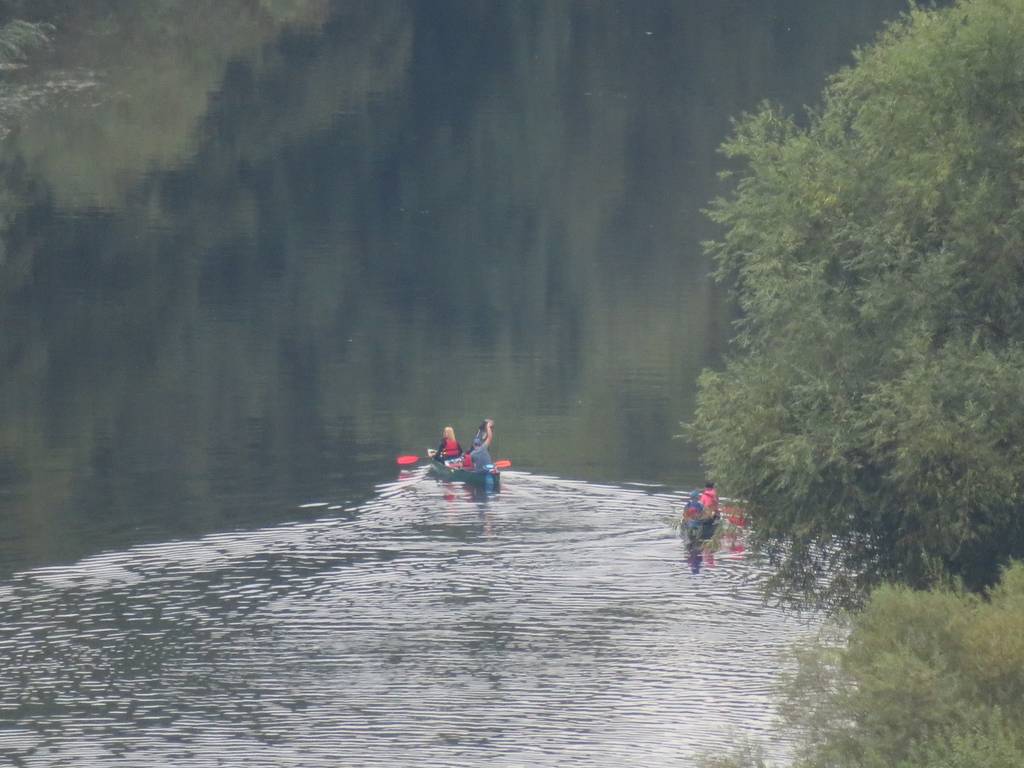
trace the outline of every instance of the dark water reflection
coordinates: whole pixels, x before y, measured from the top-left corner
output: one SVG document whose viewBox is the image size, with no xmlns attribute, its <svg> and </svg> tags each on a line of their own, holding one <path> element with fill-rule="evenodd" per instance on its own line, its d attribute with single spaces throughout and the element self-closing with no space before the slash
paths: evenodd
<svg viewBox="0 0 1024 768">
<path fill-rule="evenodd" d="M 42 0 L 17 6 L 59 21 L 52 50 L 22 70 L 0 72 L 0 727 L 0 756 L 20 766 L 143 765 L 692 765 L 695 753 L 728 745 L 731 731 L 769 734 L 777 651 L 802 629 L 758 600 L 759 566 L 740 559 L 693 562 L 668 526 L 669 496 L 607 484 L 687 489 L 703 479 L 693 447 L 671 437 L 691 414 L 698 371 L 721 360 L 733 313 L 712 281 L 699 242 L 713 233 L 700 210 L 714 194 L 728 118 L 770 96 L 796 112 L 905 1 L 775 0 L 592 2 L 425 0 L 194 0 L 188 4 Z M 494 454 L 517 467 L 499 496 L 482 501 L 414 474 L 394 484 L 396 456 L 434 446 L 446 422 L 466 441 L 484 415 L 498 422 Z"/>
<path fill-rule="evenodd" d="M 420 765 L 692 765 L 697 753 L 723 749 L 739 736 L 770 735 L 777 755 L 787 747 L 773 735 L 772 689 L 782 649 L 807 628 L 763 604 L 756 586 L 762 569 L 740 556 L 719 555 L 693 576 L 684 545 L 669 525 L 679 501 L 663 494 L 508 473 L 503 493 L 481 500 L 460 487 L 442 484 L 417 470 L 380 489 L 371 502 L 339 510 L 327 499 L 318 521 L 144 546 L 87 559 L 73 566 L 41 568 L 19 574 L 0 590 L 0 653 L 13 664 L 0 683 L 1 756 L 23 766 L 214 765 L 242 762 L 255 766 Z"/>
<path fill-rule="evenodd" d="M 39 4 L 62 23 L 49 58 L 7 76 L 0 93 L 0 204 L 0 511 L 8 538 L 0 557 L 1 573 L 168 537 L 279 522 L 297 497 L 345 488 L 350 500 L 361 500 L 390 470 L 395 454 L 424 450 L 449 422 L 465 437 L 484 415 L 497 419 L 499 451 L 523 467 L 579 479 L 693 485 L 702 475 L 691 445 L 671 438 L 691 413 L 697 373 L 720 359 L 731 317 L 698 244 L 711 233 L 700 209 L 716 191 L 717 148 L 732 116 L 768 95 L 797 110 L 903 2 L 465 2 L 461 0 L 358 2 L 221 0 L 189 7 L 92 1 Z"/>
</svg>

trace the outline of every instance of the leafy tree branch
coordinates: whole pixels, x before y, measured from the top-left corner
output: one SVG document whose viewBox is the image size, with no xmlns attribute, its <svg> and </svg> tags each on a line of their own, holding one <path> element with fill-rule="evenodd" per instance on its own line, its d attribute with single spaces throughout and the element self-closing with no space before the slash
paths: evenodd
<svg viewBox="0 0 1024 768">
<path fill-rule="evenodd" d="M 1009 558 L 1024 556 L 1024 462 L 1019 437 L 1024 426 L 1024 193 L 1024 3 L 1019 0 L 965 0 L 944 11 L 913 9 L 887 28 L 872 47 L 857 51 L 855 64 L 830 80 L 820 110 L 809 112 L 803 125 L 769 104 L 737 120 L 722 153 L 741 166 L 730 192 L 712 202 L 707 213 L 722 227 L 722 236 L 706 246 L 717 262 L 719 278 L 732 284 L 744 315 L 737 328 L 736 352 L 722 371 L 703 374 L 693 430 L 711 471 L 732 493 L 748 500 L 759 545 L 779 566 L 778 584 L 799 600 L 849 604 L 885 578 L 922 587 L 957 577 L 974 590 L 991 584 Z"/>
</svg>

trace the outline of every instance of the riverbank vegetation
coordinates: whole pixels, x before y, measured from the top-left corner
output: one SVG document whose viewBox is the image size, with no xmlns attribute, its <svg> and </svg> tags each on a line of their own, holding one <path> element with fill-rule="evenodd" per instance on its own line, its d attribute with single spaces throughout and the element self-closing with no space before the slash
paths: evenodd
<svg viewBox="0 0 1024 768">
<path fill-rule="evenodd" d="M 794 764 L 803 768 L 1015 767 L 1024 764 L 1024 551 L 1022 431 L 1024 389 L 1024 4 L 1021 0 L 964 0 L 942 10 L 911 10 L 830 82 L 821 108 L 799 121 L 770 104 L 738 120 L 723 152 L 739 169 L 731 192 L 713 202 L 709 212 L 725 233 L 709 245 L 722 279 L 733 283 L 742 311 L 734 355 L 723 371 L 703 373 L 693 429 L 716 480 L 747 501 L 753 524 L 752 542 L 779 566 L 773 587 L 796 603 L 856 609 L 839 613 L 838 631 L 798 652 L 783 714 L 785 732 L 798 740 Z M 756 746 L 704 761 L 711 768 L 769 765 Z"/>
<path fill-rule="evenodd" d="M 803 764 L 810 766 L 872 766 L 1009 768 L 1024 764 L 1024 568 L 1020 563 L 1008 569 L 1000 583 L 983 597 L 947 588 L 928 592 L 885 586 L 875 592 L 865 610 L 855 618 L 845 647 L 817 646 L 802 654 L 799 673 L 791 680 L 786 714 L 792 724 L 806 737 Z"/>
<path fill-rule="evenodd" d="M 838 643 L 827 638 L 798 652 L 799 668 L 787 681 L 784 715 L 786 733 L 797 736 L 799 749 L 795 765 L 804 768 L 1014 768 L 1024 765 L 1024 564 L 1009 566 L 998 585 L 982 596 L 955 589 L 916 591 L 900 586 L 884 586 L 875 591 L 863 611 L 853 616 L 840 632 L 849 639 Z M 754 746 L 741 754 L 706 759 L 705 768 L 762 768 L 769 764 Z"/>
<path fill-rule="evenodd" d="M 743 312 L 734 355 L 723 371 L 703 374 L 693 429 L 712 473 L 730 493 L 748 500 L 756 544 L 778 564 L 777 585 L 799 601 L 830 605 L 857 603 L 872 586 L 887 580 L 924 588 L 957 579 L 974 591 L 992 584 L 1009 559 L 1024 556 L 1024 443 L 1024 292 L 1024 3 L 1019 0 L 966 0 L 941 11 L 914 10 L 892 25 L 825 89 L 823 106 L 800 121 L 769 105 L 738 120 L 723 152 L 741 169 L 732 192 L 714 201 L 709 212 L 725 233 L 709 245 L 722 279 L 732 282 Z"/>
</svg>

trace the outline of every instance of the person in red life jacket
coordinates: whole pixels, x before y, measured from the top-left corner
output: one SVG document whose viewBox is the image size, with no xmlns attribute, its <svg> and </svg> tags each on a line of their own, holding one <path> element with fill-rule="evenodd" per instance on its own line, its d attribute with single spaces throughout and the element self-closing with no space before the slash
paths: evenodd
<svg viewBox="0 0 1024 768">
<path fill-rule="evenodd" d="M 463 451 L 461 446 L 456 439 L 454 429 L 450 426 L 446 426 L 443 431 L 443 437 L 433 457 L 436 460 L 442 462 L 456 458 L 462 455 Z"/>
<path fill-rule="evenodd" d="M 715 490 L 714 483 L 709 481 L 705 484 L 705 488 L 700 495 L 700 502 L 703 506 L 705 511 L 705 516 L 709 518 L 717 518 L 719 513 L 719 504 L 717 491 Z"/>
<path fill-rule="evenodd" d="M 715 490 L 714 483 L 709 481 L 705 483 L 705 487 L 700 496 L 700 503 L 704 506 L 703 521 L 703 535 L 706 539 L 712 537 L 719 518 L 719 503 L 717 491 Z"/>
</svg>

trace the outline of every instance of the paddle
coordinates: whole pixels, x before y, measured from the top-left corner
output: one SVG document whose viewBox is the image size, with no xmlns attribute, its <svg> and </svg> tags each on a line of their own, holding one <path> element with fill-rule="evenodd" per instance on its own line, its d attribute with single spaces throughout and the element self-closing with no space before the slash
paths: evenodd
<svg viewBox="0 0 1024 768">
<path fill-rule="evenodd" d="M 403 455 L 397 457 L 396 462 L 399 465 L 409 465 L 417 463 L 421 457 L 414 455 Z M 495 461 L 494 466 L 499 469 L 511 468 L 512 464 L 511 461 L 507 459 Z"/>
</svg>

